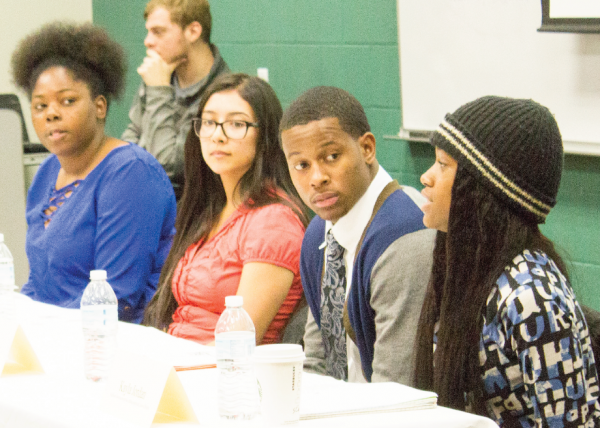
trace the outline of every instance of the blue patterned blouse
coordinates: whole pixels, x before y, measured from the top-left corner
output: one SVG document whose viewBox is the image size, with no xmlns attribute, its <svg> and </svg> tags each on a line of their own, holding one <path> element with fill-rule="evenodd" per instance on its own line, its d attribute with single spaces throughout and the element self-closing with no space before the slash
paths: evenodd
<svg viewBox="0 0 600 428">
<path fill-rule="evenodd" d="M 488 298 L 479 353 L 485 397 L 489 416 L 501 426 L 511 427 L 600 427 L 600 414 L 598 376 L 590 341 L 587 325 L 571 286 L 552 260 L 545 253 L 526 250 L 514 259 L 505 269 Z"/>
</svg>

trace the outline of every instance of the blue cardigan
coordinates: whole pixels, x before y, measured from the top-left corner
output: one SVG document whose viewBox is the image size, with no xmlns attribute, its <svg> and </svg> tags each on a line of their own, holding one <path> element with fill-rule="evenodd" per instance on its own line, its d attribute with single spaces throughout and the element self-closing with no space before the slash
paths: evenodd
<svg viewBox="0 0 600 428">
<path fill-rule="evenodd" d="M 141 322 L 144 309 L 155 292 L 162 266 L 169 252 L 173 235 L 176 210 L 174 193 L 168 178 L 160 164 L 146 151 L 132 143 L 112 150 L 87 176 L 52 216 L 48 227 L 44 228 L 43 210 L 54 187 L 61 165 L 54 154 L 41 164 L 28 193 L 26 215 L 28 227 L 26 242 L 26 250 L 30 268 L 29 278 L 21 292 L 35 300 L 70 308 L 79 308 L 81 297 L 89 279 L 89 272 L 94 269 L 104 269 L 119 301 L 119 320 Z"/>
<path fill-rule="evenodd" d="M 357 250 L 353 267 L 352 282 L 346 304 L 344 316 L 348 318 L 352 330 L 347 332 L 355 342 L 359 350 L 363 372 L 367 381 L 371 381 L 373 371 L 374 345 L 376 337 L 375 314 L 370 305 L 371 294 L 370 290 L 371 272 L 378 259 L 392 243 L 402 236 L 425 228 L 422 221 L 423 213 L 410 197 L 401 190 L 395 190 L 373 215 L 364 235 L 362 242 Z M 325 235 L 325 221 L 316 216 L 307 227 L 301 250 L 301 276 L 306 298 L 316 323 L 320 326 L 321 280 L 323 270 L 324 250 L 319 250 L 319 246 L 323 243 Z"/>
</svg>

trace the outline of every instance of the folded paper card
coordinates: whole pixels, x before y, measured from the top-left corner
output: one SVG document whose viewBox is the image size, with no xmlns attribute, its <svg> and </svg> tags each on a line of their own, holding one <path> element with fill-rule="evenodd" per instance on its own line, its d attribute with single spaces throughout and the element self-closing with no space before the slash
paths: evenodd
<svg viewBox="0 0 600 428">
<path fill-rule="evenodd" d="M 109 376 L 101 405 L 105 412 L 112 414 L 139 426 L 148 427 L 153 423 L 165 423 L 184 422 L 199 423 L 183 387 L 173 367 L 162 362 L 156 361 L 144 356 L 124 351 L 118 351 L 110 371 Z"/>
<path fill-rule="evenodd" d="M 43 369 L 36 355 L 21 326 L 15 323 L 5 322 L 3 321 L 0 330 L 0 376 L 4 376 L 28 373 L 44 373 Z"/>
<path fill-rule="evenodd" d="M 327 376 L 322 376 L 304 372 L 300 408 L 300 420 L 340 416 L 354 414 L 360 414 L 427 409 L 435 408 L 437 403 L 437 393 L 419 390 L 393 382 L 369 383 L 351 383 L 337 380 Z"/>
</svg>

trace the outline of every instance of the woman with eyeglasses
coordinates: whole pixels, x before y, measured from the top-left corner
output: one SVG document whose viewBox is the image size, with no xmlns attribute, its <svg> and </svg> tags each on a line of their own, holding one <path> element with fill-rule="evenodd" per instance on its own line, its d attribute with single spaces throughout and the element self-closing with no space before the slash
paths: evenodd
<svg viewBox="0 0 600 428">
<path fill-rule="evenodd" d="M 224 308 L 225 296 L 238 294 L 244 297 L 244 307 L 254 322 L 257 344 L 280 342 L 283 330 L 302 297 L 302 288 L 299 273 L 299 257 L 307 216 L 292 184 L 279 140 L 278 129 L 282 108 L 273 89 L 261 79 L 243 74 L 221 76 L 207 90 L 200 101 L 199 112 L 185 144 L 185 180 L 184 191 L 178 209 L 174 242 L 162 272 L 159 288 L 145 313 L 145 322 L 171 334 L 206 344 L 213 343 L 216 323 Z"/>
</svg>

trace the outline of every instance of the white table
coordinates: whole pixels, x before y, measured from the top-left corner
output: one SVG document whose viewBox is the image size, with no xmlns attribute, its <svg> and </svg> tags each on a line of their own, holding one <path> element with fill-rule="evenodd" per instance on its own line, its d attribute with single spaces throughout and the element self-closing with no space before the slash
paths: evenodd
<svg viewBox="0 0 600 428">
<path fill-rule="evenodd" d="M 34 428 L 93 427 L 128 428 L 134 427 L 101 411 L 98 404 L 105 385 L 85 381 L 83 374 L 83 340 L 79 311 L 60 308 L 35 302 L 21 297 L 19 312 L 24 315 L 20 323 L 44 368 L 45 375 L 21 375 L 0 377 L 0 428 Z M 308 428 L 341 426 L 345 428 L 382 427 L 442 427 L 447 428 L 460 427 L 487 428 L 498 427 L 491 420 L 438 406 L 431 410 L 408 411 L 339 417 L 300 421 L 297 428 Z M 189 341 L 173 337 L 154 329 L 125 323 L 119 323 L 118 347 L 168 361 L 188 361 L 198 355 L 206 356 L 213 349 Z M 202 427 L 217 427 L 221 424 L 217 416 L 216 397 L 216 369 L 177 372 Z M 166 427 L 199 426 L 192 424 L 160 425 Z"/>
</svg>

